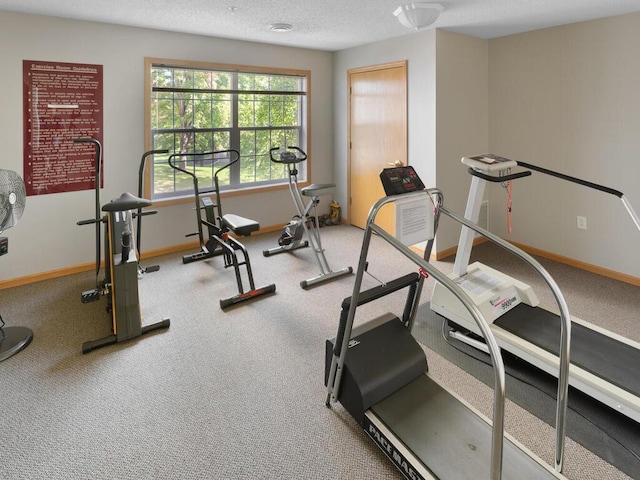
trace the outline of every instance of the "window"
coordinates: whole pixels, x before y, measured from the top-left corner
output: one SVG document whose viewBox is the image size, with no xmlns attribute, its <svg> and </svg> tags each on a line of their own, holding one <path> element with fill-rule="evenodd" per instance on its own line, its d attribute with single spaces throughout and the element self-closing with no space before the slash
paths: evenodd
<svg viewBox="0 0 640 480">
<path fill-rule="evenodd" d="M 234 149 L 240 152 L 240 160 L 219 177 L 220 190 L 236 190 L 285 184 L 288 180 L 284 166 L 271 163 L 269 151 L 272 147 L 298 146 L 306 151 L 308 126 L 307 90 L 310 74 L 306 71 L 198 64 L 146 59 L 147 87 L 148 150 L 169 150 L 168 155 L 154 155 L 153 168 L 147 170 L 150 176 L 147 183 L 154 199 L 184 196 L 192 193 L 192 179 L 186 175 L 170 167 L 168 157 L 172 154 L 186 154 L 180 160 L 180 167 L 193 172 L 198 178 L 199 187 L 204 190 L 213 186 L 213 173 L 230 159 L 228 155 L 200 157 L 195 161 L 188 154 Z M 299 169 L 299 181 L 306 181 L 306 170 L 303 163 Z"/>
</svg>

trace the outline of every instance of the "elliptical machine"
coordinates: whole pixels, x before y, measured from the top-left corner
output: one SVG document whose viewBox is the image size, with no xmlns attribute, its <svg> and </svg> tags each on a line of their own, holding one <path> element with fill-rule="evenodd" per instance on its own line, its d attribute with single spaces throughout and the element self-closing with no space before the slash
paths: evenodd
<svg viewBox="0 0 640 480">
<path fill-rule="evenodd" d="M 75 138 L 74 143 L 92 143 L 95 147 L 95 218 L 79 221 L 78 225 L 96 224 L 96 288 L 81 293 L 82 304 L 97 301 L 103 295 L 108 295 L 107 311 L 112 317 L 112 334 L 98 340 L 85 342 L 82 347 L 82 352 L 87 353 L 95 349 L 134 338 L 154 330 L 170 327 L 170 320 L 166 318 L 154 324 L 143 326 L 138 289 L 139 265 L 133 241 L 133 218 L 158 213 L 154 211 L 142 212 L 142 208 L 150 206 L 153 202 L 124 192 L 119 198 L 101 206 L 100 201 L 100 169 L 102 148 L 100 142 L 92 138 Z M 101 231 L 103 222 L 107 225 L 105 232 L 105 278 L 99 281 L 101 262 Z M 101 211 L 106 213 L 101 216 Z"/>
<path fill-rule="evenodd" d="M 233 267 L 239 294 L 220 300 L 220 306 L 223 310 L 228 307 L 256 297 L 275 292 L 276 288 L 275 284 L 269 284 L 256 289 L 255 285 L 248 252 L 245 246 L 229 234 L 241 236 L 247 236 L 259 230 L 260 226 L 258 222 L 247 218 L 232 214 L 222 214 L 218 175 L 224 170 L 228 168 L 240 159 L 240 153 L 236 150 L 231 149 L 210 152 L 192 153 L 178 153 L 170 156 L 168 162 L 173 169 L 188 175 L 192 178 L 194 191 L 195 207 L 197 218 L 198 232 L 189 234 L 187 236 L 199 235 L 200 251 L 195 253 L 183 256 L 183 264 L 224 255 L 224 268 Z M 197 175 L 175 164 L 174 159 L 178 157 L 189 157 L 204 160 L 208 158 L 215 162 L 216 157 L 224 156 L 229 153 L 230 161 L 226 164 L 216 169 L 213 176 L 214 189 L 200 192 Z M 239 266 L 245 266 L 249 284 L 249 290 L 245 292 Z M 208 197 L 201 197 L 200 193 L 214 193 L 215 201 Z M 236 251 L 242 251 L 243 260 L 239 261 Z M 204 236 L 203 226 L 207 228 L 208 238 Z M 205 219 L 202 218 L 202 209 L 205 213 Z M 233 159 L 230 154 L 235 155 Z"/>
<path fill-rule="evenodd" d="M 280 253 L 306 247 L 311 244 L 320 270 L 320 274 L 310 279 L 301 281 L 300 286 L 305 289 L 353 272 L 351 266 L 336 271 L 332 271 L 325 256 L 321 241 L 317 208 L 320 196 L 331 195 L 335 192 L 335 184 L 312 184 L 303 188 L 299 188 L 297 176 L 298 174 L 297 165 L 307 159 L 306 153 L 297 146 L 289 146 L 287 151 L 276 154 L 281 147 L 270 148 L 270 158 L 273 163 L 286 165 L 288 171 L 289 189 L 295 206 L 298 213 L 292 219 L 284 228 L 281 236 L 278 241 L 279 247 L 262 251 L 266 257 Z M 306 205 L 303 197 L 308 197 Z M 313 214 L 309 215 L 312 208 Z M 307 240 L 302 239 L 306 235 Z"/>
</svg>

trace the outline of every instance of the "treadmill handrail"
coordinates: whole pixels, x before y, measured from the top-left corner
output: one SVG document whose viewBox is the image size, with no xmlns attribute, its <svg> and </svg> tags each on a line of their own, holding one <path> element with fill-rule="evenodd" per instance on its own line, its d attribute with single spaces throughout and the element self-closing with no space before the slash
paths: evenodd
<svg viewBox="0 0 640 480">
<path fill-rule="evenodd" d="M 632 219 L 636 227 L 640 230 L 640 219 L 636 213 L 628 200 L 622 192 L 618 190 L 565 174 L 524 162 L 516 161 L 518 165 L 541 173 L 556 177 L 561 179 L 597 190 L 619 197 L 628 213 Z"/>
<path fill-rule="evenodd" d="M 542 167 L 537 166 L 532 164 L 516 160 L 517 165 L 532 170 L 551 176 L 552 176 L 574 183 L 607 193 L 615 196 L 622 197 L 623 193 L 615 189 L 565 174 Z"/>
<path fill-rule="evenodd" d="M 571 319 L 566 301 L 557 284 L 553 278 L 544 267 L 531 256 L 519 248 L 486 230 L 474 223 L 459 215 L 448 210 L 444 207 L 440 207 L 440 212 L 467 227 L 520 258 L 537 271 L 550 288 L 560 311 L 561 325 L 561 335 L 560 344 L 557 401 L 556 418 L 556 439 L 555 468 L 557 472 L 562 472 L 564 454 L 566 430 L 566 420 L 568 397 L 570 354 Z"/>
<path fill-rule="evenodd" d="M 446 275 L 375 223 L 375 217 L 382 206 L 411 197 L 436 195 L 442 198 L 442 191 L 435 189 L 429 189 L 420 191 L 382 198 L 372 206 L 368 216 L 363 242 L 352 295 L 352 299 L 343 335 L 345 339 L 349 339 L 351 335 L 358 299 L 366 265 L 366 260 L 372 233 L 374 232 L 452 292 L 465 306 L 478 325 L 484 337 L 489 350 L 494 369 L 494 397 L 492 431 L 492 440 L 490 470 L 491 479 L 497 480 L 501 479 L 503 454 L 505 395 L 505 370 L 500 348 L 487 322 L 479 309 L 474 303 L 466 292 Z M 329 396 L 332 402 L 337 400 L 339 393 L 340 382 L 344 364 L 348 349 L 348 341 L 343 341 L 339 356 L 333 355 L 327 386 Z M 437 206 L 442 211 L 442 205 Z"/>
</svg>

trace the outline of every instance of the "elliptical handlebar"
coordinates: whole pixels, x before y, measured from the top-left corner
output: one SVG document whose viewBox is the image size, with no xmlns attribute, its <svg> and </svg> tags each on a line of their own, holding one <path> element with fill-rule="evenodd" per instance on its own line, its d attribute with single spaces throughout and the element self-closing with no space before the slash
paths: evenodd
<svg viewBox="0 0 640 480">
<path fill-rule="evenodd" d="M 193 173 L 176 165 L 173 161 L 174 158 L 184 156 L 193 158 L 198 157 L 211 156 L 213 161 L 215 155 L 231 152 L 235 154 L 235 159 L 233 159 L 227 164 L 222 166 L 215 170 L 214 176 L 217 176 L 219 172 L 229 167 L 240 159 L 240 154 L 238 150 L 232 149 L 228 149 L 224 150 L 219 150 L 207 152 L 178 153 L 175 153 L 169 156 L 168 161 L 169 165 L 174 169 L 191 176 L 194 180 L 197 176 Z"/>
<path fill-rule="evenodd" d="M 288 151 L 280 152 L 279 156 L 273 153 L 281 149 L 278 147 L 274 147 L 269 150 L 271 161 L 275 163 L 286 164 L 290 164 L 301 163 L 307 159 L 307 154 L 303 150 L 298 147 L 294 146 L 287 146 Z M 300 155 L 299 157 L 298 152 Z"/>
<path fill-rule="evenodd" d="M 238 150 L 232 149 L 226 149 L 228 150 L 223 150 L 212 152 L 216 154 L 227 153 L 231 153 L 235 154 L 235 159 L 231 160 L 228 164 L 222 166 L 215 170 L 214 175 L 217 179 L 218 173 L 227 168 L 228 168 L 235 163 L 240 159 L 240 153 Z"/>
</svg>

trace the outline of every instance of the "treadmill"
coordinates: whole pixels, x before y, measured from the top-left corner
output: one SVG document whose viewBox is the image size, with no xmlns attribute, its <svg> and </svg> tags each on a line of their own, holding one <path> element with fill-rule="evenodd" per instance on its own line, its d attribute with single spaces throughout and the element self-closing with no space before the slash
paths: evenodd
<svg viewBox="0 0 640 480">
<path fill-rule="evenodd" d="M 337 400 L 407 479 L 532 479 L 564 478 L 561 474 L 563 458 L 568 383 L 566 374 L 559 379 L 556 421 L 557 429 L 554 470 L 504 432 L 505 374 L 499 347 L 483 315 L 466 292 L 428 261 L 440 213 L 452 216 L 442 205 L 442 193 L 436 189 L 425 189 L 411 166 L 383 170 L 381 174 L 387 195 L 372 207 L 367 222 L 352 296 L 344 300 L 336 337 L 326 341 L 325 382 L 328 390 L 326 402 L 328 408 Z M 494 392 L 493 421 L 489 420 L 429 376 L 425 352 L 411 333 L 425 277 L 430 275 L 444 286 L 462 303 L 484 333 L 494 367 Z M 367 254 L 373 233 L 418 266 L 417 271 L 361 292 L 362 280 L 368 265 Z M 357 307 L 405 288 L 409 291 L 401 318 L 389 312 L 353 328 Z M 395 204 L 396 213 L 396 235 L 391 235 L 374 222 L 379 209 L 389 203 Z M 420 241 L 418 231 L 424 231 L 427 248 L 423 259 L 408 247 Z M 561 354 L 568 370 L 568 330 Z M 559 308 L 568 323 L 568 312 L 558 289 Z M 517 250 L 505 242 L 505 248 Z"/>
<path fill-rule="evenodd" d="M 491 324 L 491 329 L 501 347 L 546 372 L 557 376 L 559 369 L 559 341 L 562 327 L 558 315 L 540 307 L 538 299 L 530 286 L 478 262 L 468 265 L 474 238 L 473 228 L 463 227 L 460 238 L 451 280 L 466 290 Z M 604 404 L 640 423 L 640 378 L 637 374 L 637 367 L 640 363 L 640 344 L 577 318 L 571 318 L 571 365 L 569 371 L 569 384 Z M 463 157 L 462 163 L 468 166 L 469 173 L 473 176 L 464 218 L 477 223 L 485 184 L 511 181 L 529 176 L 535 171 L 619 197 L 636 226 L 640 230 L 640 220 L 622 192 L 534 165 L 491 154 Z M 486 345 L 476 337 L 481 333 L 462 304 L 442 285 L 436 284 L 430 303 L 431 309 L 446 319 L 452 329 L 450 336 L 486 351 Z"/>
</svg>

